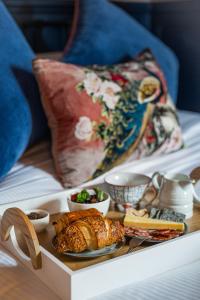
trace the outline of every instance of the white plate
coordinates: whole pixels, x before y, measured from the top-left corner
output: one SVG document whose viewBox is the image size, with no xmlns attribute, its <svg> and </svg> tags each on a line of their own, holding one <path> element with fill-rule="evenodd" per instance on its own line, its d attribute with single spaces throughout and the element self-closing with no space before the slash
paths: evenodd
<svg viewBox="0 0 200 300">
<path fill-rule="evenodd" d="M 159 240 L 151 239 L 147 239 L 143 242 L 146 243 L 144 242 L 151 243 L 160 243 L 165 242 L 170 240 L 174 240 L 172 239 L 177 238 L 184 235 L 188 232 L 188 225 L 185 223 L 184 222 L 185 228 L 184 233 L 181 235 L 180 236 L 165 240 Z M 146 237 L 142 236 L 132 236 L 132 237 L 140 239 L 144 239 Z M 128 237 L 127 235 L 126 237 Z M 131 238 L 130 236 L 129 238 Z"/>
<path fill-rule="evenodd" d="M 110 254 L 112 254 L 119 250 L 125 245 L 126 241 L 125 237 L 121 242 L 116 243 L 98 250 L 88 250 L 78 253 L 73 252 L 69 251 L 67 251 L 61 254 L 65 255 L 78 258 L 94 258 Z M 52 244 L 55 249 L 54 242 L 55 236 L 52 241 Z"/>
</svg>

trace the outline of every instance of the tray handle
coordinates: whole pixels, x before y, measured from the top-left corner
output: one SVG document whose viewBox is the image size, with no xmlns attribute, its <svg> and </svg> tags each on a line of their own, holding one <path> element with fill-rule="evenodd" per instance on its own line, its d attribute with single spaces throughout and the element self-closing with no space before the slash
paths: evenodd
<svg viewBox="0 0 200 300">
<path fill-rule="evenodd" d="M 4 213 L 2 217 L 1 224 L 1 237 L 2 241 L 6 241 L 8 240 L 10 236 L 10 232 L 13 226 L 15 227 L 15 226 L 20 230 L 24 237 L 28 248 L 31 261 L 34 269 L 40 269 L 42 266 L 42 261 L 40 247 L 38 239 L 33 225 L 30 221 L 28 217 L 23 211 L 18 208 L 8 208 Z"/>
</svg>

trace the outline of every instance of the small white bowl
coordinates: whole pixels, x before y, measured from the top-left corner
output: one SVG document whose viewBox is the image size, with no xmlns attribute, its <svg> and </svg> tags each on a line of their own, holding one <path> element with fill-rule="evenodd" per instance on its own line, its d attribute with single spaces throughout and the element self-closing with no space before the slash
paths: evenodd
<svg viewBox="0 0 200 300">
<path fill-rule="evenodd" d="M 35 209 L 31 210 L 26 210 L 25 213 L 27 216 L 31 213 L 37 213 L 42 215 L 42 218 L 38 219 L 34 219 L 34 220 L 29 219 L 30 221 L 34 226 L 36 232 L 39 233 L 43 231 L 49 224 L 50 218 L 49 212 L 45 210 L 39 209 Z"/>
<path fill-rule="evenodd" d="M 71 201 L 71 196 L 82 191 L 84 189 L 78 189 L 76 190 L 75 190 L 71 193 L 69 195 L 67 199 L 69 210 L 71 211 L 86 210 L 91 208 L 95 208 L 99 211 L 103 213 L 103 215 L 106 215 L 109 209 L 110 203 L 110 196 L 108 193 L 104 192 L 106 195 L 107 196 L 106 199 L 100 202 L 94 203 L 79 203 Z M 87 191 L 92 191 L 91 189 L 87 189 Z"/>
</svg>

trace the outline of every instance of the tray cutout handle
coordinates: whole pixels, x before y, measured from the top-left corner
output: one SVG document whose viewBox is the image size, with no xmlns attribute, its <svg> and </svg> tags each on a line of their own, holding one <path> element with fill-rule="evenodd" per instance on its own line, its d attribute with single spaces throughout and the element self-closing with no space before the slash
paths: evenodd
<svg viewBox="0 0 200 300">
<path fill-rule="evenodd" d="M 42 261 L 40 247 L 38 239 L 33 225 L 26 214 L 21 210 L 18 208 L 8 208 L 4 213 L 2 217 L 1 224 L 1 237 L 2 241 L 6 241 L 8 240 L 10 236 L 10 232 L 13 226 L 18 228 L 20 230 L 24 237 L 28 248 L 31 261 L 34 269 L 41 269 L 42 265 Z"/>
</svg>

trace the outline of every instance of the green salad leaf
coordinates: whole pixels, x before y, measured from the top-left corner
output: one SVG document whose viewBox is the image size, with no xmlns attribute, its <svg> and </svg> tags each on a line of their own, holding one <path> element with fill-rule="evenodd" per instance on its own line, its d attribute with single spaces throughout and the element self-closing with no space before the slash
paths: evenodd
<svg viewBox="0 0 200 300">
<path fill-rule="evenodd" d="M 96 187 L 97 188 L 94 188 L 95 193 L 96 191 L 97 200 L 100 201 L 100 202 L 105 200 L 105 195 L 104 190 L 103 192 L 100 188 Z"/>
<path fill-rule="evenodd" d="M 82 190 L 77 196 L 77 200 L 76 201 L 80 203 L 84 203 L 86 201 L 90 198 L 90 195 L 86 189 Z"/>
</svg>

